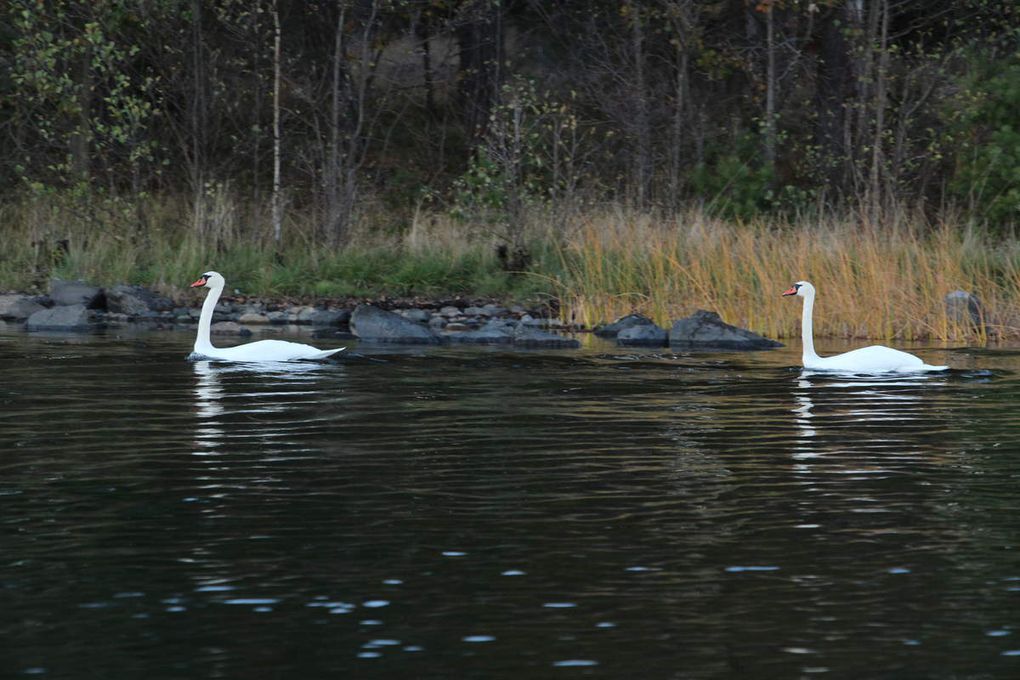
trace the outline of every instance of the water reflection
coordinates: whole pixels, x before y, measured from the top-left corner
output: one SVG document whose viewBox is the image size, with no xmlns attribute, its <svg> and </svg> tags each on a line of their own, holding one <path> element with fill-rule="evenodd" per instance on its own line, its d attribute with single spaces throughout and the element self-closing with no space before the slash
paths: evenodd
<svg viewBox="0 0 1020 680">
<path fill-rule="evenodd" d="M 198 422 L 195 428 L 195 455 L 210 455 L 225 436 L 220 419 L 224 411 L 223 399 L 224 395 L 223 387 L 217 371 L 212 368 L 210 361 L 195 361 L 193 367 L 196 377 L 196 382 L 193 402 L 197 410 Z"/>
<path fill-rule="evenodd" d="M 86 663 L 98 675 L 151 677 L 410 677 L 427 665 L 434 677 L 514 677 L 553 668 L 601 677 L 656 677 L 674 666 L 696 677 L 799 677 L 828 668 L 840 676 L 866 677 L 875 667 L 912 669 L 925 678 L 965 674 L 978 665 L 997 677 L 1015 676 L 1017 574 L 1016 479 L 1020 478 L 1015 442 L 1020 358 L 1000 359 L 1010 371 L 988 380 L 900 376 L 861 379 L 791 370 L 785 356 L 556 355 L 443 350 L 386 354 L 386 362 L 310 365 L 252 366 L 180 361 L 188 337 L 156 336 L 144 345 L 105 341 L 74 357 L 54 349 L 43 362 L 23 361 L 38 344 L 13 353 L 0 343 L 6 448 L 1 457 L 0 577 L 10 619 L 32 623 L 10 629 L 18 669 L 71 678 Z M 145 669 L 120 663 L 144 658 Z M 293 644 L 281 653 L 280 635 Z"/>
</svg>

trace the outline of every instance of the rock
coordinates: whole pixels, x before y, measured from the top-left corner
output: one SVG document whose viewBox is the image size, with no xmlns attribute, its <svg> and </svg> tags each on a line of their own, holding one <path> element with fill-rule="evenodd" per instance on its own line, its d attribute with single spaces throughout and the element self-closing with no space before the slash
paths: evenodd
<svg viewBox="0 0 1020 680">
<path fill-rule="evenodd" d="M 44 310 L 46 308 L 37 302 L 31 296 L 16 294 L 11 294 L 7 295 L 0 295 L 0 320 L 9 321 L 23 321 L 27 319 L 37 312 Z"/>
<path fill-rule="evenodd" d="M 482 308 L 474 306 L 467 306 L 463 311 L 464 316 L 481 316 L 485 315 L 485 310 Z"/>
<path fill-rule="evenodd" d="M 427 323 L 430 319 L 432 315 L 427 311 L 422 309 L 413 308 L 400 311 L 399 313 L 406 318 L 412 321 L 423 323 Z"/>
<path fill-rule="evenodd" d="M 470 330 L 471 326 L 465 323 L 457 322 L 450 322 L 445 326 L 445 330 L 452 332 L 465 331 Z"/>
<path fill-rule="evenodd" d="M 171 311 L 174 307 L 173 303 L 168 299 L 159 295 L 148 289 L 141 286 L 118 285 L 106 291 L 106 302 L 108 311 L 116 313 L 122 313 L 134 316 L 147 311 Z"/>
<path fill-rule="evenodd" d="M 520 347 L 555 349 L 580 348 L 580 343 L 577 339 L 568 338 L 535 328 L 522 322 L 514 329 L 513 344 Z"/>
<path fill-rule="evenodd" d="M 253 331 L 233 321 L 224 321 L 212 324 L 210 330 L 212 334 L 221 335 L 232 335 L 244 337 L 251 336 Z"/>
<path fill-rule="evenodd" d="M 481 329 L 449 334 L 446 338 L 452 343 L 475 344 L 509 344 L 514 342 L 514 327 L 494 320 Z"/>
<path fill-rule="evenodd" d="M 438 330 L 442 329 L 446 326 L 447 322 L 445 318 L 437 315 L 430 318 L 428 322 L 428 326 L 433 329 Z"/>
<path fill-rule="evenodd" d="M 318 311 L 315 307 L 309 306 L 295 306 L 288 309 L 288 317 L 291 323 L 303 325 L 306 325 L 310 324 L 310 319 L 313 314 Z"/>
<path fill-rule="evenodd" d="M 481 308 L 481 315 L 489 317 L 499 317 L 508 313 L 507 309 L 501 306 L 490 303 Z"/>
<path fill-rule="evenodd" d="M 362 304 L 357 306 L 350 319 L 351 327 L 355 335 L 364 341 L 384 343 L 420 344 L 440 344 L 440 339 L 430 327 L 411 321 L 398 314 L 369 305 Z"/>
<path fill-rule="evenodd" d="M 607 325 L 596 327 L 593 332 L 596 336 L 610 338 L 617 337 L 620 332 L 626 329 L 637 326 L 648 325 L 655 326 L 655 323 L 649 318 L 640 314 L 629 314 Z"/>
<path fill-rule="evenodd" d="M 638 324 L 627 327 L 619 331 L 616 336 L 617 344 L 621 346 L 630 346 L 663 347 L 668 345 L 668 332 L 664 329 L 653 323 L 651 324 Z"/>
<path fill-rule="evenodd" d="M 268 317 L 264 314 L 249 311 L 244 313 L 239 316 L 237 321 L 242 324 L 267 324 L 270 322 Z"/>
<path fill-rule="evenodd" d="M 52 279 L 49 284 L 49 296 L 55 305 L 76 305 L 81 304 L 90 309 L 102 309 L 107 305 L 103 288 L 92 286 L 81 281 L 66 281 L 58 279 Z"/>
<path fill-rule="evenodd" d="M 351 317 L 350 311 L 344 309 L 338 310 L 334 310 L 314 309 L 312 312 L 304 315 L 299 315 L 299 323 L 304 323 L 319 327 L 328 326 L 338 327 L 347 324 Z"/>
<path fill-rule="evenodd" d="M 439 314 L 445 317 L 449 318 L 456 317 L 461 315 L 461 310 L 454 306 L 444 306 L 439 310 Z"/>
<path fill-rule="evenodd" d="M 287 313 L 282 311 L 271 311 L 267 312 L 266 316 L 270 324 L 275 325 L 285 325 L 289 323 Z"/>
<path fill-rule="evenodd" d="M 27 331 L 76 331 L 87 330 L 95 326 L 91 322 L 91 313 L 83 303 L 75 305 L 65 305 L 47 309 L 43 309 L 32 314 L 27 321 Z"/>
<path fill-rule="evenodd" d="M 952 322 L 960 324 L 971 324 L 979 328 L 984 323 L 983 311 L 979 300 L 974 295 L 962 290 L 955 290 L 945 295 L 945 305 L 947 318 Z"/>
<path fill-rule="evenodd" d="M 535 318 L 528 314 L 524 314 L 519 321 L 525 325 L 538 328 L 558 328 L 562 326 L 562 322 L 557 319 L 549 318 L 545 317 Z"/>
<path fill-rule="evenodd" d="M 699 310 L 692 315 L 674 322 L 669 338 L 670 346 L 706 349 L 759 350 L 782 347 L 782 344 L 747 330 L 724 323 L 717 313 L 703 310 Z"/>
</svg>

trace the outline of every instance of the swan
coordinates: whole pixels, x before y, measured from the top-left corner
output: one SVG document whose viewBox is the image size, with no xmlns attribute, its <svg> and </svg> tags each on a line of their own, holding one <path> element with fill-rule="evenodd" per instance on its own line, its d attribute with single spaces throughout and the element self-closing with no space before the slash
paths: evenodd
<svg viewBox="0 0 1020 680">
<path fill-rule="evenodd" d="M 208 287 L 210 291 L 203 304 L 193 354 L 188 358 L 243 362 L 275 362 L 325 359 L 341 351 L 346 348 L 322 350 L 309 345 L 279 340 L 262 340 L 228 348 L 217 348 L 212 345 L 210 337 L 213 312 L 225 285 L 225 278 L 217 272 L 211 271 L 204 274 L 189 287 Z"/>
<path fill-rule="evenodd" d="M 812 313 L 816 291 L 812 284 L 801 280 L 784 292 L 782 296 L 798 296 L 803 298 L 802 323 L 802 342 L 803 346 L 802 361 L 804 369 L 837 371 L 862 373 L 940 371 L 947 370 L 949 366 L 938 366 L 925 364 L 919 357 L 902 351 L 879 345 L 866 347 L 829 357 L 821 357 L 816 354 L 813 343 Z"/>
</svg>

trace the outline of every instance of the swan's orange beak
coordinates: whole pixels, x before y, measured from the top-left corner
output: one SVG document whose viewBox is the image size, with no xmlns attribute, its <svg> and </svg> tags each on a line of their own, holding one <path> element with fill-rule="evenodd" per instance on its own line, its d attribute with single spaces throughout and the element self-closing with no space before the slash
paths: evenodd
<svg viewBox="0 0 1020 680">
<path fill-rule="evenodd" d="M 789 289 L 782 293 L 783 296 L 787 296 L 796 295 L 797 293 L 797 287 L 793 286 L 795 287 L 790 287 Z"/>
<path fill-rule="evenodd" d="M 190 283 L 190 287 L 198 287 L 203 286 L 207 283 L 207 279 L 206 277 L 202 277 L 197 280 L 191 284 Z"/>
</svg>

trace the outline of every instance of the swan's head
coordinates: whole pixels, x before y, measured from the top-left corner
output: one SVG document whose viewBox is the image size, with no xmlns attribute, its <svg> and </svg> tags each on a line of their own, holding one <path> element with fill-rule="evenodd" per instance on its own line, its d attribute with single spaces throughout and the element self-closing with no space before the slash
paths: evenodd
<svg viewBox="0 0 1020 680">
<path fill-rule="evenodd" d="M 783 296 L 787 296 L 814 297 L 815 290 L 811 283 L 806 281 L 801 281 L 794 284 L 787 290 L 783 292 Z"/>
<path fill-rule="evenodd" d="M 194 282 L 189 287 L 208 287 L 212 288 L 223 287 L 225 280 L 222 275 L 214 271 L 210 271 L 203 274 Z"/>
</svg>

